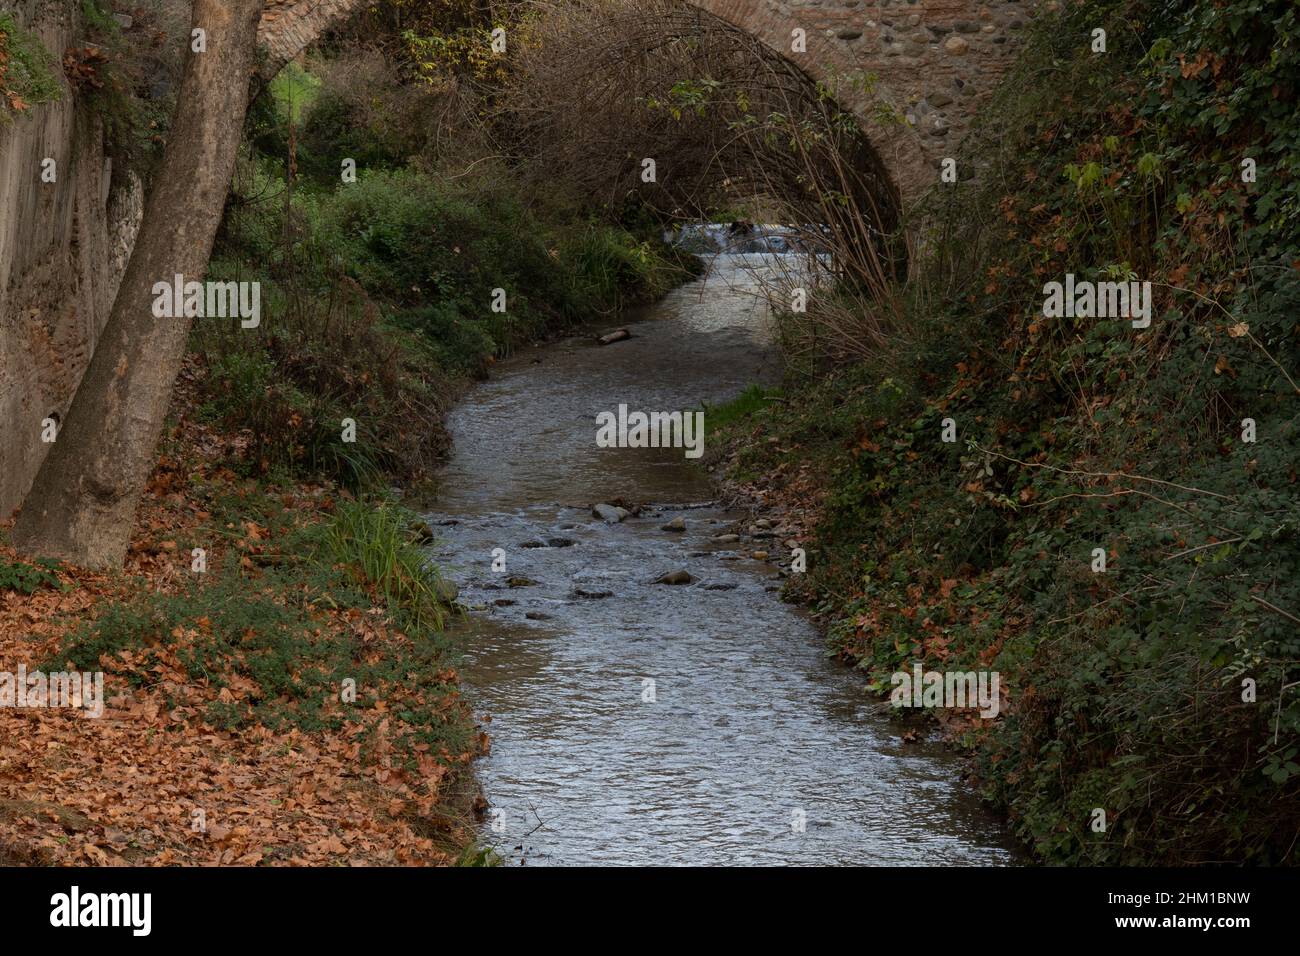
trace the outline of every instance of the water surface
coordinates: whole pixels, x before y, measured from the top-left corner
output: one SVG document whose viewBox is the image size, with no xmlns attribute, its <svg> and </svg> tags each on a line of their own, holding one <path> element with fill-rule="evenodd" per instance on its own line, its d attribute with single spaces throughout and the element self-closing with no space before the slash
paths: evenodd
<svg viewBox="0 0 1300 956">
<path fill-rule="evenodd" d="M 491 716 L 492 754 L 477 765 L 493 813 L 481 836 L 509 862 L 535 864 L 1001 864 L 1015 861 L 1008 836 L 961 781 L 959 762 L 935 742 L 903 743 L 858 676 L 827 658 L 822 637 L 797 610 L 779 601 L 777 566 L 747 557 L 758 546 L 782 554 L 784 536 L 740 546 L 710 541 L 741 517 L 716 505 L 706 473 L 673 449 L 601 449 L 595 445 L 596 415 L 624 404 L 647 412 L 677 410 L 726 401 L 752 382 L 776 382 L 780 371 L 754 275 L 772 264 L 771 256 L 719 256 L 710 275 L 675 291 L 628 326 L 634 338 L 601 348 L 586 337 L 519 354 L 468 395 L 449 421 L 456 445 L 438 502 L 436 557 L 462 588 L 462 602 L 483 607 L 464 624 L 467 656 L 460 671 L 478 711 Z M 644 505 L 640 516 L 609 526 L 591 514 L 591 504 L 617 498 Z M 697 579 L 691 586 L 655 585 L 658 575 L 682 568 Z M 684 534 L 660 529 L 678 515 L 686 521 Z M 493 550 L 504 549 L 505 571 L 492 570 Z"/>
</svg>

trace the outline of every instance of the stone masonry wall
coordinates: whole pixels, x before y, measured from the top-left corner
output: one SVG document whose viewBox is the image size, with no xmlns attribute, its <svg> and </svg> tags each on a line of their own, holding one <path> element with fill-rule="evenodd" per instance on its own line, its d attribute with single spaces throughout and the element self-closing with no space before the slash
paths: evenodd
<svg viewBox="0 0 1300 956">
<path fill-rule="evenodd" d="M 810 77 L 833 88 L 841 105 L 859 115 L 905 203 L 936 179 L 940 159 L 951 154 L 983 102 L 1012 61 L 1019 36 L 1041 0 L 682 0 L 755 36 L 799 65 Z M 261 35 L 269 56 L 264 72 L 272 74 L 323 33 L 363 6 L 366 0 L 269 0 Z M 806 31 L 806 53 L 795 53 L 790 49 L 793 29 Z M 876 78 L 868 88 L 853 80 L 866 75 Z"/>
<path fill-rule="evenodd" d="M 1011 63 L 1018 45 L 1016 40 L 1038 7 L 1038 0 L 690 0 L 699 7 L 756 36 L 787 55 L 813 79 L 829 84 L 843 107 L 853 110 L 862 120 L 906 202 L 935 180 L 941 158 L 951 155 L 982 104 Z M 791 32 L 797 27 L 807 31 L 807 54 L 791 53 Z M 875 76 L 876 84 L 868 88 L 844 80 L 861 73 Z M 883 105 L 896 114 L 893 120 L 880 118 Z"/>
</svg>

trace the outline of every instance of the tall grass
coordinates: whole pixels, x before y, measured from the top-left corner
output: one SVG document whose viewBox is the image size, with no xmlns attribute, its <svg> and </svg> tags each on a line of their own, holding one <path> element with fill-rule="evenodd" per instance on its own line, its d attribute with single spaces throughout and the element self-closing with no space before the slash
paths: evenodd
<svg viewBox="0 0 1300 956">
<path fill-rule="evenodd" d="M 343 502 L 324 530 L 324 544 L 335 560 L 352 568 L 365 584 L 384 596 L 391 611 L 415 632 L 442 630 L 446 620 L 445 586 L 437 569 L 413 540 L 410 531 L 413 515 L 395 505 L 384 503 Z"/>
</svg>

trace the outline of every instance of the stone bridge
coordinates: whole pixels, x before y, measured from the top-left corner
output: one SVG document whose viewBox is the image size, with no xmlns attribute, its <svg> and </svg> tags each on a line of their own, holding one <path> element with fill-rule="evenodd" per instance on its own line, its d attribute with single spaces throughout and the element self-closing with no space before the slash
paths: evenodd
<svg viewBox="0 0 1300 956">
<path fill-rule="evenodd" d="M 680 0 L 683 4 L 702 10 L 755 37 L 793 62 L 811 79 L 833 90 L 840 105 L 858 116 L 905 203 L 936 179 L 940 159 L 952 154 L 984 97 L 992 90 L 1012 59 L 1018 33 L 1025 27 L 1039 0 Z M 330 29 L 372 0 L 269 0 L 260 35 L 267 54 L 266 71 L 273 73 Z M 794 31 L 804 30 L 804 52 L 794 51 Z"/>
<path fill-rule="evenodd" d="M 98 116 L 67 95 L 61 101 L 40 106 L 21 120 L 0 127 L 0 520 L 8 516 L 25 495 L 48 447 L 40 441 L 42 420 L 65 415 L 108 314 L 138 229 L 143 204 L 138 186 L 112 176 Z M 833 89 L 841 105 L 858 115 L 905 204 L 935 179 L 940 158 L 956 154 L 958 140 L 1010 61 L 1017 34 L 1037 0 L 680 0 L 755 37 L 791 60 L 811 79 Z M 373 0 L 267 0 L 260 36 L 265 53 L 262 74 L 265 79 Z M 5 0 L 5 5 L 57 55 L 75 41 L 83 9 L 77 0 Z M 47 156 L 59 160 L 58 186 L 42 184 L 37 173 Z M 188 0 L 168 0 L 164 6 L 182 30 L 188 22 Z M 794 31 L 802 29 L 807 43 L 804 53 L 793 50 Z"/>
</svg>

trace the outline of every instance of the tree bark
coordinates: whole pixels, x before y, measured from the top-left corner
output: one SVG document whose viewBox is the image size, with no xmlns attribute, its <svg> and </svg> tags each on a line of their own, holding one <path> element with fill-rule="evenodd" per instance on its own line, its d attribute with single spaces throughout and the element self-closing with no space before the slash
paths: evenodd
<svg viewBox="0 0 1300 956">
<path fill-rule="evenodd" d="M 183 360 L 191 319 L 153 316 L 153 284 L 182 275 L 186 282 L 204 277 L 237 156 L 257 52 L 257 29 L 265 0 L 193 0 L 192 26 L 206 31 L 206 52 L 189 51 L 169 140 L 118 295 L 60 433 L 35 478 L 13 530 L 13 544 L 24 554 L 54 557 L 88 567 L 120 566 L 125 558 L 139 498 L 151 469 L 174 383 Z"/>
</svg>

